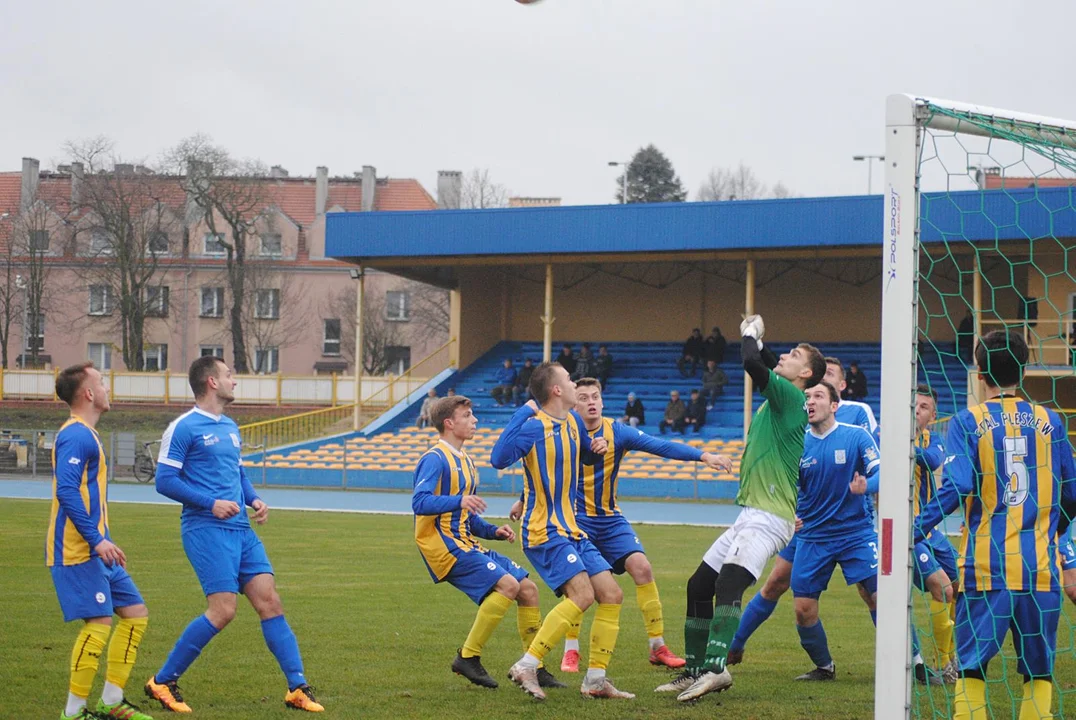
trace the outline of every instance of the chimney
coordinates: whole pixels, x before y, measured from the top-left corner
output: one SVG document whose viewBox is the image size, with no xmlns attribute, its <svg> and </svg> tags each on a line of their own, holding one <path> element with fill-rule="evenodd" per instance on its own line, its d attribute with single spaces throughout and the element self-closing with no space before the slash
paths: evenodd
<svg viewBox="0 0 1076 720">
<path fill-rule="evenodd" d="M 20 202 L 20 207 L 23 212 L 27 211 L 35 201 L 40 175 L 40 161 L 34 158 L 22 158 L 22 165 L 21 189 Z"/>
<path fill-rule="evenodd" d="M 362 186 L 361 209 L 364 213 L 375 209 L 376 187 L 376 167 L 364 165 L 362 171 Z"/>
<path fill-rule="evenodd" d="M 286 169 L 279 165 L 273 165 L 270 170 L 270 178 L 276 179 L 287 178 L 289 177 L 289 173 Z"/>
<path fill-rule="evenodd" d="M 325 215 L 328 196 L 328 168 L 324 166 L 319 166 L 316 170 L 315 211 L 317 216 Z"/>
<path fill-rule="evenodd" d="M 80 162 L 72 162 L 70 166 L 71 180 L 71 204 L 72 208 L 79 208 L 81 201 L 81 192 L 84 179 L 84 165 Z"/>
<path fill-rule="evenodd" d="M 437 200 L 439 209 L 459 209 L 462 190 L 462 172 L 458 171 L 439 171 L 437 181 Z"/>
</svg>

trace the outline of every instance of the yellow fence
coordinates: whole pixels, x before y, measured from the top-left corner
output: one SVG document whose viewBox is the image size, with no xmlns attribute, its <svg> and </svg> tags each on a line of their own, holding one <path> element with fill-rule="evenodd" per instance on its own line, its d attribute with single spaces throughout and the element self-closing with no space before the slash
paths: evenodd
<svg viewBox="0 0 1076 720">
<path fill-rule="evenodd" d="M 266 449 L 314 439 L 327 434 L 332 426 L 352 417 L 354 404 L 348 404 L 298 414 L 281 418 L 247 424 L 240 427 L 240 434 L 244 447 L 250 448 L 260 446 Z"/>
<path fill-rule="evenodd" d="M 419 388 L 427 383 L 429 379 L 448 367 L 452 367 L 452 349 L 456 342 L 455 337 L 432 352 L 426 357 L 370 395 L 360 398 L 359 407 L 360 411 L 369 406 L 390 408 L 400 401 L 408 397 Z"/>
</svg>

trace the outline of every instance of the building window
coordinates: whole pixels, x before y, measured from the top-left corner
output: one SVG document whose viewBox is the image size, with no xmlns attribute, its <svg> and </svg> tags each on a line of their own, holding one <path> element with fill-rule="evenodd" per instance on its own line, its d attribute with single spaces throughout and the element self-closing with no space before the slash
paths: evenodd
<svg viewBox="0 0 1076 720">
<path fill-rule="evenodd" d="M 48 230 L 35 230 L 29 232 L 29 248 L 31 252 L 47 252 L 49 248 L 50 235 Z"/>
<path fill-rule="evenodd" d="M 279 319 L 280 303 L 280 289 L 259 289 L 256 294 L 255 317 L 261 319 Z"/>
<path fill-rule="evenodd" d="M 148 249 L 151 254 L 167 254 L 169 251 L 169 239 L 166 232 L 158 230 L 151 232 L 148 241 Z"/>
<path fill-rule="evenodd" d="M 114 255 L 114 250 L 113 244 L 109 235 L 104 229 L 96 228 L 91 231 L 90 242 L 90 254 L 95 256 L 100 255 Z"/>
<path fill-rule="evenodd" d="M 224 234 L 215 234 L 207 233 L 204 237 L 204 254 L 212 256 L 224 256 L 226 253 L 226 249 L 223 243 L 224 238 Z"/>
<path fill-rule="evenodd" d="M 323 355 L 337 356 L 341 354 L 341 323 L 340 319 L 324 319 Z"/>
<path fill-rule="evenodd" d="M 169 298 L 170 290 L 168 286 L 145 287 L 144 311 L 145 317 L 167 317 L 169 312 Z"/>
<path fill-rule="evenodd" d="M 264 234 L 260 236 L 260 253 L 262 256 L 275 257 L 280 257 L 282 254 L 282 238 L 280 234 Z"/>
<path fill-rule="evenodd" d="M 392 374 L 399 375 L 404 373 L 410 368 L 411 356 L 411 349 L 407 346 L 385 346 L 385 352 L 386 372 Z"/>
<path fill-rule="evenodd" d="M 204 345 L 200 347 L 200 356 L 204 357 L 210 356 L 224 359 L 224 348 L 220 345 Z"/>
<path fill-rule="evenodd" d="M 45 317 L 43 313 L 37 316 L 36 324 L 31 316 L 28 321 L 29 332 L 24 332 L 25 341 L 24 346 L 24 351 L 29 352 L 35 348 L 39 351 L 44 350 L 45 330 Z"/>
<path fill-rule="evenodd" d="M 111 287 L 107 285 L 94 285 L 89 287 L 89 314 L 100 316 L 110 315 L 112 311 L 113 301 Z"/>
<path fill-rule="evenodd" d="M 409 292 L 405 291 L 388 291 L 386 294 L 386 319 L 394 321 L 409 321 L 410 317 L 410 301 Z"/>
<path fill-rule="evenodd" d="M 146 346 L 143 352 L 144 366 L 144 371 L 163 371 L 167 369 L 168 357 L 168 348 L 167 344 L 152 344 Z"/>
<path fill-rule="evenodd" d="M 257 348 L 255 354 L 255 365 L 254 372 L 258 374 L 270 374 L 279 372 L 279 349 L 275 347 Z"/>
<path fill-rule="evenodd" d="M 110 343 L 88 343 L 88 358 L 98 370 L 111 370 L 111 361 L 112 347 Z"/>
<path fill-rule="evenodd" d="M 219 318 L 223 317 L 224 295 L 224 287 L 203 287 L 201 290 L 201 317 Z"/>
</svg>

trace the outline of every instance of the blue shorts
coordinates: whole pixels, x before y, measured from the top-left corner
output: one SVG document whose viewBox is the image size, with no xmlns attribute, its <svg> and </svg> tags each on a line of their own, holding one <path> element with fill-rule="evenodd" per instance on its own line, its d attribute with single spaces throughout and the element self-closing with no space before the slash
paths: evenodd
<svg viewBox="0 0 1076 720">
<path fill-rule="evenodd" d="M 1067 532 L 1058 540 L 1058 549 L 1061 559 L 1061 566 L 1063 572 L 1076 569 L 1076 544 L 1074 544 L 1071 534 Z"/>
<path fill-rule="evenodd" d="M 543 580 L 557 596 L 561 596 L 563 587 L 572 577 L 584 571 L 590 576 L 612 570 L 611 566 L 604 558 L 600 552 L 588 539 L 572 540 L 556 534 L 544 543 L 524 548 L 524 553 Z"/>
<path fill-rule="evenodd" d="M 186 529 L 182 534 L 183 547 L 199 581 L 205 595 L 221 592 L 239 593 L 251 579 L 260 574 L 273 574 L 273 570 L 261 541 L 252 528 L 226 528 L 209 526 Z"/>
<path fill-rule="evenodd" d="M 635 553 L 645 553 L 644 548 L 628 520 L 621 514 L 598 517 L 581 516 L 576 518 L 578 525 L 587 535 L 592 544 L 597 548 L 605 560 L 612 568 L 614 574 L 624 574 L 626 558 Z"/>
<path fill-rule="evenodd" d="M 877 535 L 873 529 L 849 537 L 830 540 L 813 541 L 801 538 L 797 548 L 791 576 L 791 587 L 795 597 L 818 598 L 827 587 L 836 565 L 840 565 L 847 585 L 864 583 L 872 594 L 876 589 L 878 561 L 878 544 Z"/>
<path fill-rule="evenodd" d="M 145 603 L 132 579 L 125 569 L 117 564 L 110 567 L 95 557 L 86 562 L 69 566 L 52 566 L 50 571 L 65 622 L 82 619 L 111 616 L 116 609 Z"/>
<path fill-rule="evenodd" d="M 915 562 L 913 568 L 913 584 L 921 591 L 926 591 L 926 578 L 940 569 L 945 572 L 952 584 L 958 582 L 957 556 L 952 545 L 945 535 L 939 531 L 933 531 L 926 540 L 914 546 Z"/>
<path fill-rule="evenodd" d="M 1012 631 L 1018 671 L 1022 675 L 1034 677 L 1048 677 L 1053 671 L 1057 631 L 1061 609 L 1061 592 L 1049 592 L 996 590 L 992 591 L 965 591 L 958 596 L 956 607 L 956 628 L 957 650 L 961 670 L 977 670 L 983 668 L 1001 650 L 1008 630 Z"/>
<path fill-rule="evenodd" d="M 788 544 L 778 553 L 778 557 L 790 563 L 794 563 L 795 559 L 798 542 L 798 535 L 794 534 Z"/>
<path fill-rule="evenodd" d="M 519 581 L 527 577 L 529 573 L 509 558 L 490 550 L 483 552 L 475 550 L 458 554 L 455 564 L 444 579 L 469 597 L 475 604 L 481 604 L 504 575 L 509 575 Z"/>
</svg>

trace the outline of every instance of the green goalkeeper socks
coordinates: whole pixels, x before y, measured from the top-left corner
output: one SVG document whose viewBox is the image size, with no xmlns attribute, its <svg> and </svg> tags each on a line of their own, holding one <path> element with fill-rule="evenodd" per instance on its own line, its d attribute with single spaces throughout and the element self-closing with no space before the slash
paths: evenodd
<svg viewBox="0 0 1076 720">
<path fill-rule="evenodd" d="M 724 671 L 729 648 L 739 625 L 741 610 L 740 606 L 720 605 L 715 608 L 715 614 L 710 624 L 703 667 L 704 671 L 719 673 Z"/>
<path fill-rule="evenodd" d="M 706 650 L 710 632 L 709 628 L 710 620 L 703 618 L 687 617 L 685 623 L 685 650 L 686 670 L 696 674 L 700 674 L 705 660 Z"/>
</svg>

